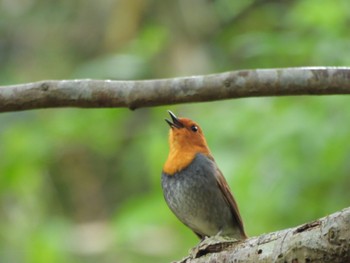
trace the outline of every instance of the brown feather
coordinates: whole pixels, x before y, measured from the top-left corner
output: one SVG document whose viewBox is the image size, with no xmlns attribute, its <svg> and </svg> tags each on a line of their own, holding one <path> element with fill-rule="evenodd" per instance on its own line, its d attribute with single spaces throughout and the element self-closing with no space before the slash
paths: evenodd
<svg viewBox="0 0 350 263">
<path fill-rule="evenodd" d="M 227 182 L 225 178 L 222 173 L 216 165 L 216 171 L 215 175 L 217 180 L 217 183 L 225 199 L 229 206 L 233 216 L 235 219 L 242 235 L 246 238 L 247 238 L 247 236 L 245 232 L 242 219 L 239 211 L 238 206 L 234 198 Z"/>
</svg>

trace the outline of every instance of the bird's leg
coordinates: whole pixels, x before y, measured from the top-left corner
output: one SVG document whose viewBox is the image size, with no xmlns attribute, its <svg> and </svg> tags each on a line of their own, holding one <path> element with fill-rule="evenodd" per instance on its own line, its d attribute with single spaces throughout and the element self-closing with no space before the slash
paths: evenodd
<svg viewBox="0 0 350 263">
<path fill-rule="evenodd" d="M 208 253 L 217 252 L 221 251 L 230 246 L 234 243 L 236 243 L 238 240 L 234 238 L 226 236 L 221 236 L 222 232 L 221 230 L 215 235 L 210 237 L 206 236 L 202 238 L 198 245 L 197 245 L 189 251 L 190 256 L 193 258 L 197 258 Z"/>
<path fill-rule="evenodd" d="M 220 228 L 220 231 L 216 234 L 213 236 L 208 237 L 203 240 L 204 243 L 209 245 L 212 244 L 225 242 L 230 241 L 232 241 L 237 240 L 231 237 L 225 236 L 222 235 L 222 231 Z"/>
</svg>

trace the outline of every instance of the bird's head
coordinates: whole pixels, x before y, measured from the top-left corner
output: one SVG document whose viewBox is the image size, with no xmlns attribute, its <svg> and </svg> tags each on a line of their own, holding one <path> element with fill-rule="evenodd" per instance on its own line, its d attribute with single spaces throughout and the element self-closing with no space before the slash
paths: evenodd
<svg viewBox="0 0 350 263">
<path fill-rule="evenodd" d="M 210 158 L 212 158 L 203 133 L 201 129 L 198 124 L 191 120 L 186 118 L 179 118 L 174 114 L 170 111 L 168 111 L 172 120 L 165 119 L 170 126 L 169 139 L 169 143 L 170 149 L 169 153 L 168 158 L 163 168 L 163 172 L 167 174 L 172 175 L 180 171 L 189 165 L 193 160 L 198 153 L 204 154 Z"/>
<path fill-rule="evenodd" d="M 202 130 L 197 123 L 187 118 L 179 118 L 174 114 L 170 111 L 168 111 L 172 120 L 165 119 L 168 124 L 169 124 L 170 128 L 169 137 L 170 151 L 181 151 L 184 153 L 200 153 L 209 154 L 209 150 Z"/>
</svg>

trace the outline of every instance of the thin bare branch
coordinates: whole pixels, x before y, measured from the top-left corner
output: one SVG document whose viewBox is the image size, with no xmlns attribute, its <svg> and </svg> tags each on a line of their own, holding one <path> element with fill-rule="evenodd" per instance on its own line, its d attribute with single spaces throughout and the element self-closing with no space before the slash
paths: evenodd
<svg viewBox="0 0 350 263">
<path fill-rule="evenodd" d="M 255 70 L 242 70 L 209 75 L 164 79 L 132 81 L 92 80 L 88 79 L 80 80 L 50 80 L 10 86 L 0 86 L 0 112 L 15 111 L 44 108 L 65 107 L 80 107 L 87 108 L 110 107 L 127 107 L 131 109 L 154 106 L 192 102 L 199 102 L 248 97 L 267 96 L 346 94 L 350 94 L 350 67 L 316 67 L 312 68 L 259 69 Z"/>
</svg>

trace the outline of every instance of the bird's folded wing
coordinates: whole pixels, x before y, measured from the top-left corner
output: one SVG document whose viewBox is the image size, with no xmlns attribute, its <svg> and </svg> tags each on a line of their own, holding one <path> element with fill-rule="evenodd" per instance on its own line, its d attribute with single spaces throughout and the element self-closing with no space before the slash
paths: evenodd
<svg viewBox="0 0 350 263">
<path fill-rule="evenodd" d="M 217 182 L 219 187 L 222 192 L 224 197 L 230 208 L 233 216 L 237 223 L 243 236 L 247 238 L 246 232 L 245 234 L 242 218 L 241 218 L 237 204 L 234 198 L 233 197 L 228 184 L 225 178 L 222 174 L 220 170 L 217 168 L 215 173 Z"/>
</svg>

